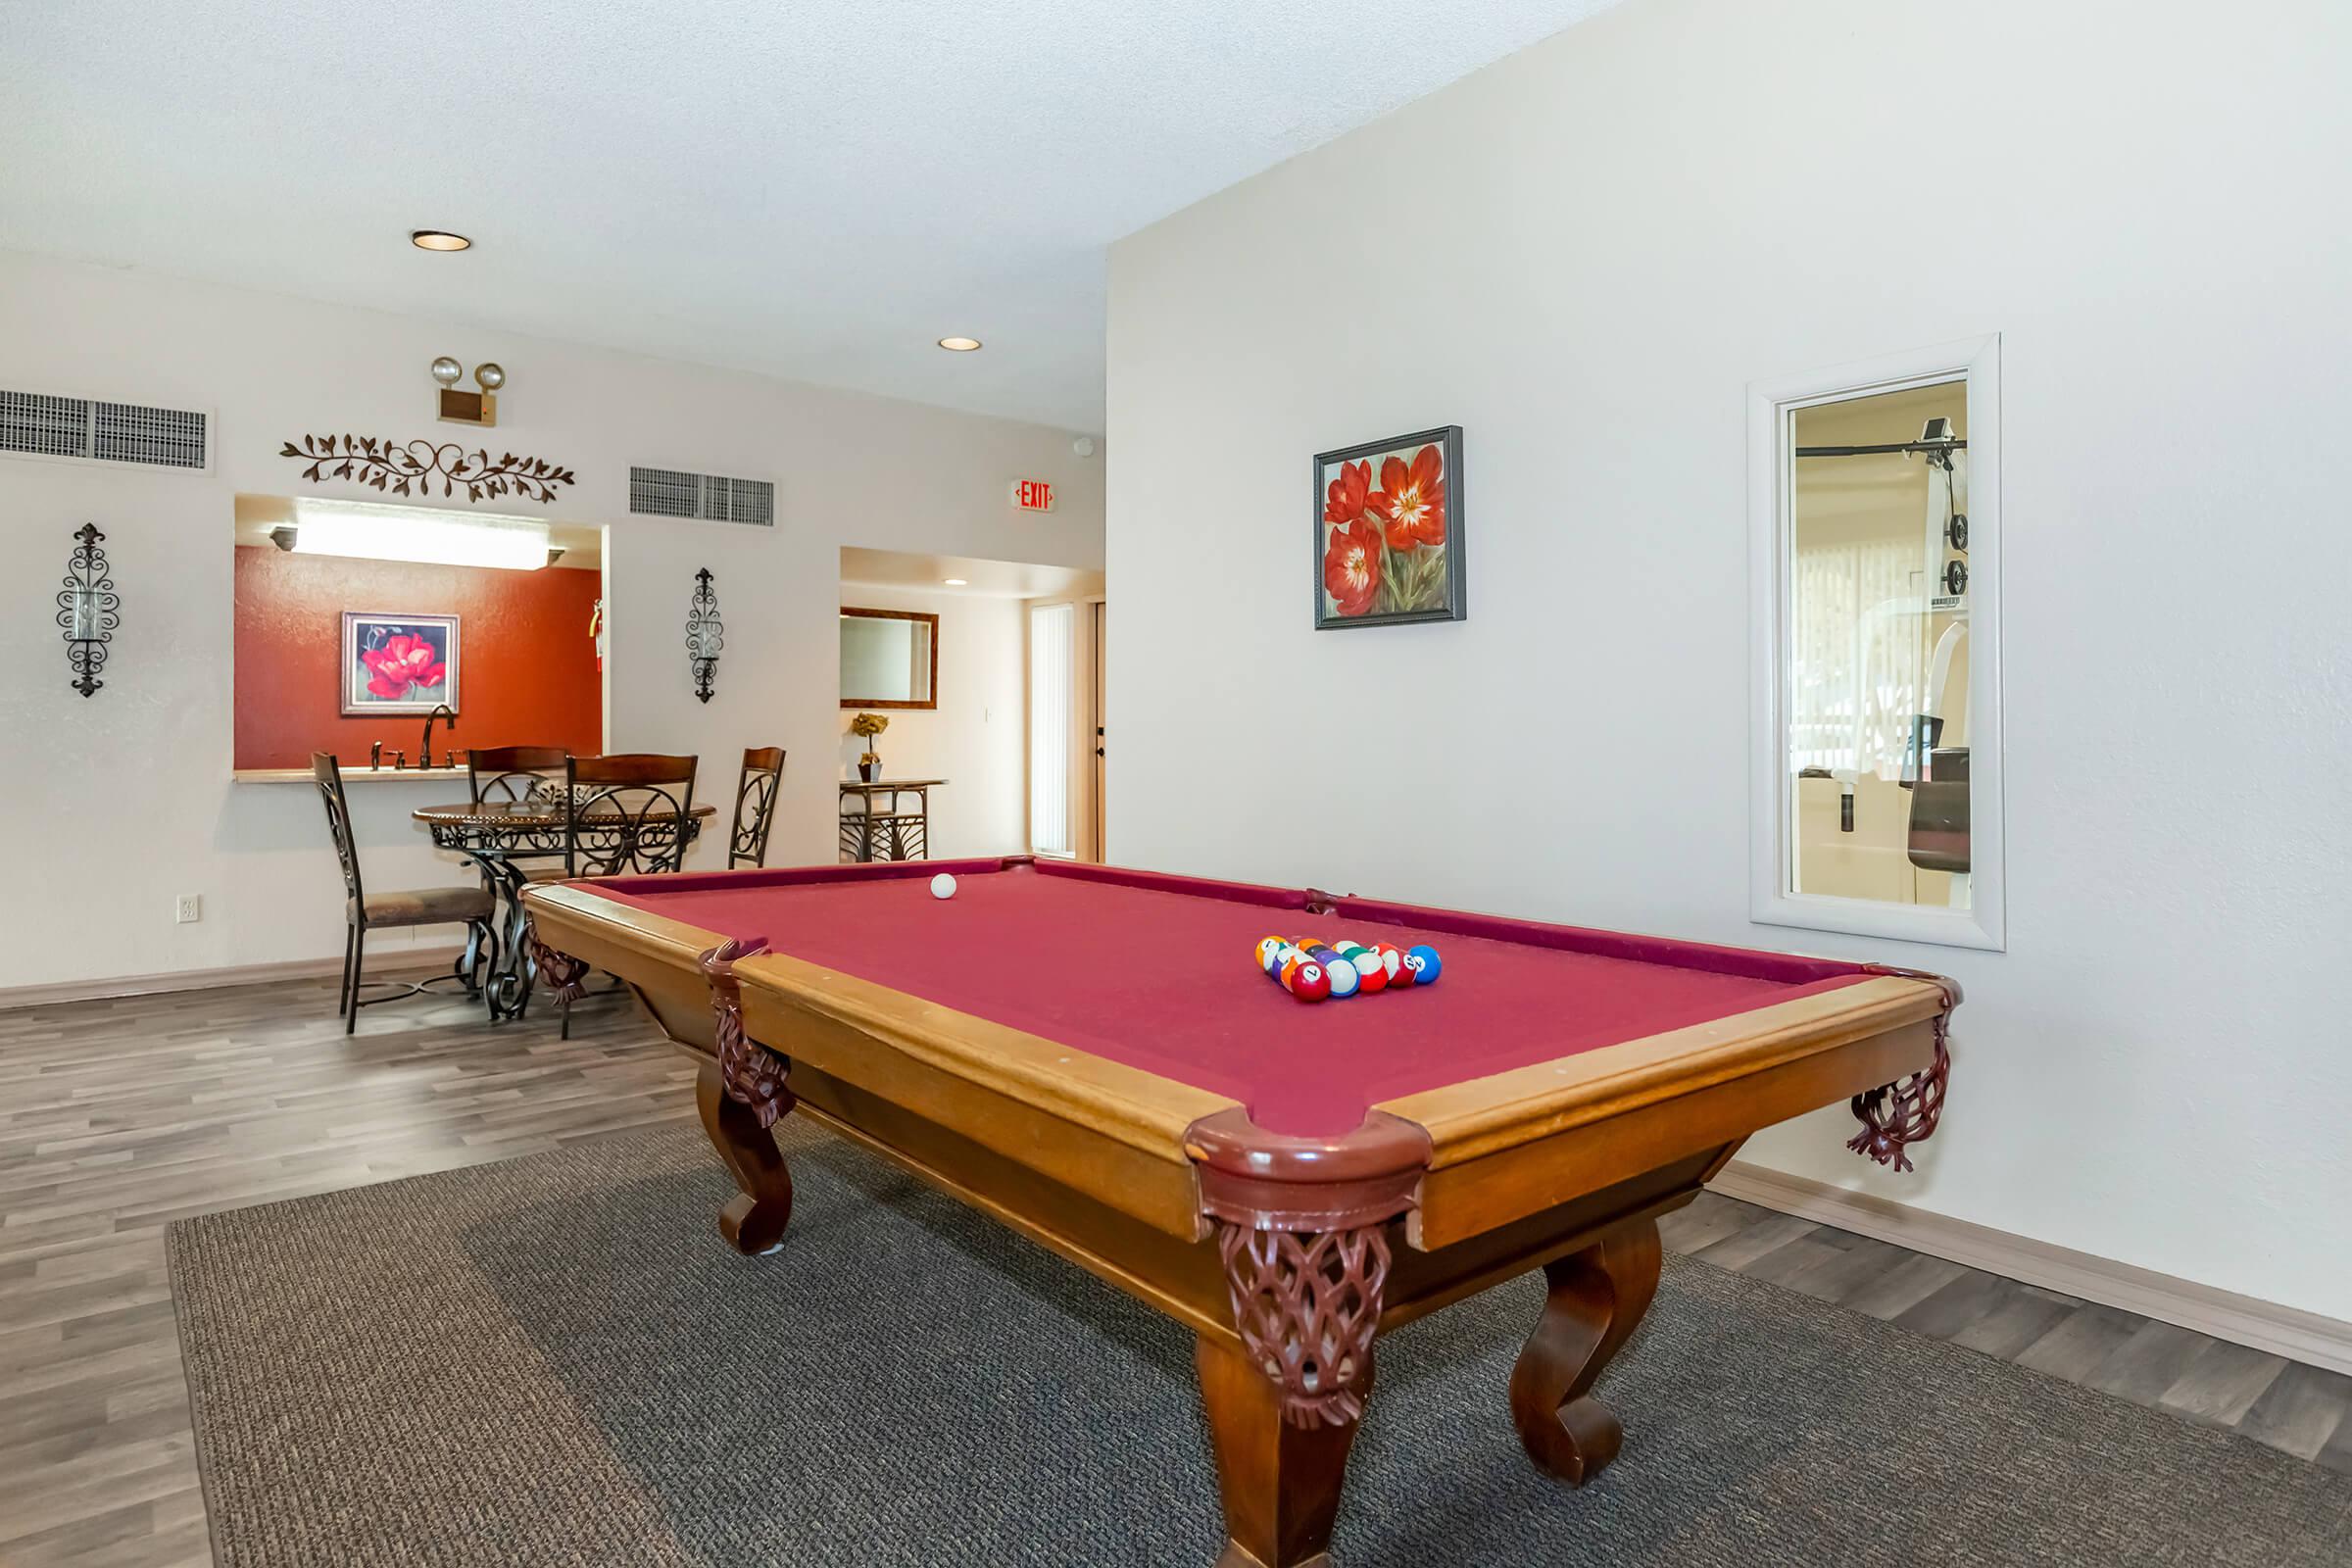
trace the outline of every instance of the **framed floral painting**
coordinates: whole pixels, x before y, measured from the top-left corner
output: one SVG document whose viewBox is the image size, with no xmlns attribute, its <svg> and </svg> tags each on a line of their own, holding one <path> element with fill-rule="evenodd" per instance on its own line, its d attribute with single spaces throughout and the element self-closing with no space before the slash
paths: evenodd
<svg viewBox="0 0 2352 1568">
<path fill-rule="evenodd" d="M 1460 427 L 1448 426 L 1317 455 L 1314 460 L 1316 629 L 1465 619 Z"/>
<path fill-rule="evenodd" d="M 426 713 L 444 703 L 455 711 L 459 707 L 460 624 L 456 614 L 400 614 L 345 612 L 342 618 L 342 715 Z"/>
</svg>

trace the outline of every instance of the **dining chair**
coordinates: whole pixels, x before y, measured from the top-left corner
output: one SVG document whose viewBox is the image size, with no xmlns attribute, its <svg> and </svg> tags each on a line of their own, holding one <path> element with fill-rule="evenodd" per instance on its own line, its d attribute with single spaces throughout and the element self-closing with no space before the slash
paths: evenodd
<svg viewBox="0 0 2352 1568">
<path fill-rule="evenodd" d="M 564 747 L 503 746 L 475 749 L 468 753 L 470 804 L 515 803 L 551 798 L 564 788 L 564 773 L 571 755 Z M 517 857 L 511 867 L 526 884 L 559 880 L 568 875 L 561 834 L 544 853 L 552 858 L 535 864 Z"/>
<path fill-rule="evenodd" d="M 747 749 L 744 754 L 731 832 L 728 864 L 730 869 L 741 865 L 763 866 L 777 793 L 786 753 L 782 747 Z"/>
<path fill-rule="evenodd" d="M 624 754 L 591 758 L 567 758 L 565 764 L 565 877 L 680 872 L 697 825 L 692 809 L 698 757 L 649 754 Z M 575 981 L 557 989 L 561 1038 L 567 1039 L 571 1003 L 584 994 Z"/>
<path fill-rule="evenodd" d="M 474 749 L 467 753 L 470 804 L 480 805 L 487 801 L 518 802 L 551 792 L 570 757 L 563 747 L 504 746 Z"/>
<path fill-rule="evenodd" d="M 698 757 L 649 754 L 623 754 L 590 758 L 566 758 L 565 784 L 570 807 L 565 826 L 565 865 L 571 877 L 682 871 L 685 855 L 695 831 L 692 803 Z"/>
<path fill-rule="evenodd" d="M 331 753 L 313 754 L 313 776 L 321 795 L 346 892 L 346 952 L 338 999 L 338 1015 L 347 1018 L 346 1035 L 356 1032 L 357 1011 L 362 1005 L 422 994 L 428 985 L 455 978 L 470 997 L 481 995 L 481 976 L 496 966 L 495 899 L 487 888 L 436 888 L 368 894 L 365 889 L 339 761 Z M 361 999 L 365 942 L 369 930 L 459 923 L 466 925 L 468 939 L 450 975 L 433 977 L 383 997 Z"/>
</svg>

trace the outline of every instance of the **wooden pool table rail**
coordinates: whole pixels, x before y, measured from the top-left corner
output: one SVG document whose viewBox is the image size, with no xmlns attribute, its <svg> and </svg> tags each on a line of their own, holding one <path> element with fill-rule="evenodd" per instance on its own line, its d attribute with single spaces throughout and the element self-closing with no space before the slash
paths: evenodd
<svg viewBox="0 0 2352 1568">
<path fill-rule="evenodd" d="M 1469 1238 L 1594 1187 L 1638 1151 L 1660 1163 L 1924 1070 L 1933 1058 L 1933 1022 L 1947 1006 L 1935 980 L 1886 974 L 1749 1012 L 1397 1098 L 1373 1107 L 1425 1130 L 1427 1152 L 1411 1161 L 1428 1172 L 1412 1208 L 1409 1244 L 1430 1249 Z M 806 1064 L 930 1118 L 1041 1174 L 1110 1195 L 1113 1206 L 1173 1236 L 1200 1241 L 1209 1232 L 1198 1174 L 1207 1160 L 1194 1124 L 1244 1108 L 1226 1097 L 778 953 L 738 959 L 748 1033 Z M 595 895 L 591 885 L 531 888 L 525 898 L 552 948 L 630 979 L 673 1040 L 712 1051 L 709 988 L 695 961 L 719 934 Z M 1400 1171 L 1412 1152 L 1391 1144 Z"/>
</svg>

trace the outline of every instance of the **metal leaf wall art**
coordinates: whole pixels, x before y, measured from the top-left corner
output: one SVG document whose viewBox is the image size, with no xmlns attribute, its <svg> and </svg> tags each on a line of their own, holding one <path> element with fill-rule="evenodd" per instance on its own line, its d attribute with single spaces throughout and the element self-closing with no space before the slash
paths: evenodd
<svg viewBox="0 0 2352 1568">
<path fill-rule="evenodd" d="M 396 496 L 428 496 L 435 481 L 441 484 L 441 497 L 453 497 L 462 486 L 472 503 L 512 495 L 546 503 L 555 499 L 558 487 L 577 482 L 572 470 L 538 459 L 507 453 L 494 462 L 483 448 L 469 452 L 457 443 L 418 438 L 404 445 L 374 438 L 305 434 L 298 443 L 284 442 L 280 456 L 311 462 L 301 477 L 319 484 L 331 479 L 351 479 Z"/>
</svg>

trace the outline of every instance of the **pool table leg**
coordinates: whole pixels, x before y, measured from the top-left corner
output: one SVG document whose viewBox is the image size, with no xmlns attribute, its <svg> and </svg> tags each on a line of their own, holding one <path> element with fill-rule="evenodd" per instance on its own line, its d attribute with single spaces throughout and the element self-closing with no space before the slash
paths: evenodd
<svg viewBox="0 0 2352 1568">
<path fill-rule="evenodd" d="M 719 1230 L 730 1245 L 749 1256 L 776 1250 L 790 1218 L 793 1202 L 793 1186 L 787 1165 L 769 1129 L 761 1125 L 757 1111 L 726 1094 L 721 1068 L 714 1058 L 702 1062 L 697 1079 L 697 1102 L 706 1134 L 742 1191 L 720 1211 Z"/>
<path fill-rule="evenodd" d="M 1590 1247 L 1544 1265 L 1549 1294 L 1542 1317 L 1513 1369 L 1508 1392 L 1512 1416 L 1525 1450 L 1543 1467 L 1574 1485 L 1583 1485 L 1615 1458 L 1624 1435 L 1619 1419 L 1589 1393 L 1594 1382 L 1630 1337 L 1654 1296 L 1663 1260 L 1655 1218 L 1644 1218 L 1611 1229 Z"/>
<path fill-rule="evenodd" d="M 1215 1568 L 1332 1568 L 1327 1548 L 1339 1505 L 1348 1459 L 1359 1421 L 1328 1422 L 1309 1428 L 1285 1419 L 1280 1389 L 1240 1346 L 1202 1336 L 1197 1341 L 1197 1363 L 1216 1462 L 1229 1541 Z M 1357 1387 L 1360 1394 L 1369 1394 L 1371 1374 L 1368 1362 Z"/>
</svg>

